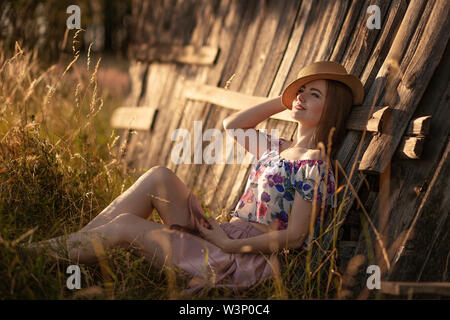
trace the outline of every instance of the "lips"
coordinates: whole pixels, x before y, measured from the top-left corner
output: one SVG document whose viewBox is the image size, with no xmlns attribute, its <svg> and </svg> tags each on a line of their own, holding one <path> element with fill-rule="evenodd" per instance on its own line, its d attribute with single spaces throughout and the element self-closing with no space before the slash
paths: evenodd
<svg viewBox="0 0 450 320">
<path fill-rule="evenodd" d="M 294 104 L 294 108 L 300 110 L 306 110 L 304 107 L 299 104 L 295 105 Z"/>
</svg>

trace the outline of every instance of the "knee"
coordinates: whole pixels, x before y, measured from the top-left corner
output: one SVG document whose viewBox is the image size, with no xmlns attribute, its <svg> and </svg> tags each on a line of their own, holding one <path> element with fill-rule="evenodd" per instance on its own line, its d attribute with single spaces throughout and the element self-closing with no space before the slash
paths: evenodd
<svg viewBox="0 0 450 320">
<path fill-rule="evenodd" d="M 151 180 L 156 181 L 154 180 L 160 181 L 165 179 L 170 176 L 174 174 L 172 170 L 166 167 L 162 166 L 154 166 L 142 175 L 142 178 L 146 180 Z"/>
<path fill-rule="evenodd" d="M 162 166 L 156 165 L 158 166 L 154 166 L 148 170 L 147 170 L 146 174 L 163 174 L 172 173 L 172 170 L 164 166 Z"/>
</svg>

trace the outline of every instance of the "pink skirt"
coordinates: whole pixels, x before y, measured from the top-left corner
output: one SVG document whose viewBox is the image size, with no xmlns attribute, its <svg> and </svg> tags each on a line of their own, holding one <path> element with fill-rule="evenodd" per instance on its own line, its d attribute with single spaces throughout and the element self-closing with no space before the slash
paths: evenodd
<svg viewBox="0 0 450 320">
<path fill-rule="evenodd" d="M 278 268 L 278 258 L 274 255 L 266 255 L 251 253 L 230 254 L 226 253 L 216 246 L 211 246 L 205 247 L 198 236 L 184 232 L 173 232 L 171 236 L 172 248 L 172 261 L 175 267 L 183 271 L 190 280 L 190 287 L 186 293 L 192 293 L 204 287 L 226 287 L 238 289 L 244 289 L 256 284 L 263 280 L 273 276 L 273 268 Z M 239 239 L 257 236 L 264 233 L 252 225 L 254 224 L 243 220 L 238 221 L 223 223 L 220 226 L 231 239 Z"/>
</svg>

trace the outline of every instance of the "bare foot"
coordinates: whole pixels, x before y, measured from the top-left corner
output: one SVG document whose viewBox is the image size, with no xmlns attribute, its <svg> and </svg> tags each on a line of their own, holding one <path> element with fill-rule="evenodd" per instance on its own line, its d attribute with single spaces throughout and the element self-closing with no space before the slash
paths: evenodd
<svg viewBox="0 0 450 320">
<path fill-rule="evenodd" d="M 29 244 L 18 244 L 17 249 L 22 255 L 28 255 L 35 258 L 42 254 L 46 254 L 51 256 L 57 259 L 68 260 L 67 250 L 65 248 L 64 244 L 64 240 L 61 236 L 57 238 L 55 238 L 38 242 L 34 242 Z"/>
</svg>

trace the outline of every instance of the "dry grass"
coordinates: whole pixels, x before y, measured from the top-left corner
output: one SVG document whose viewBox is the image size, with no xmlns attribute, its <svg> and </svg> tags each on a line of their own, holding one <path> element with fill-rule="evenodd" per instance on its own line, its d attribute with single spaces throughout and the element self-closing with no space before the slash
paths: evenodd
<svg viewBox="0 0 450 320">
<path fill-rule="evenodd" d="M 82 266 L 82 290 L 74 292 L 67 289 L 66 285 L 68 261 L 57 261 L 44 255 L 34 258 L 21 253 L 16 246 L 20 243 L 47 239 L 77 231 L 89 221 L 136 180 L 136 172 L 124 170 L 115 151 L 117 140 L 116 133 L 108 127 L 110 111 L 119 106 L 122 95 L 113 94 L 125 86 L 126 81 L 111 91 L 99 87 L 97 79 L 99 74 L 109 74 L 101 68 L 101 62 L 89 55 L 83 59 L 75 47 L 73 59 L 62 67 L 59 63 L 43 70 L 35 53 L 22 51 L 18 46 L 14 55 L 0 57 L 0 237 L 0 272 L 2 276 L 0 283 L 0 297 L 4 299 L 174 299 L 178 298 L 307 299 L 333 298 L 339 295 L 342 285 L 342 274 L 338 271 L 336 242 L 338 231 L 343 221 L 340 208 L 331 216 L 332 221 L 313 244 L 311 251 L 295 251 L 280 253 L 281 266 L 279 276 L 242 292 L 225 289 L 208 289 L 193 297 L 180 294 L 187 284 L 181 277 L 152 268 L 152 264 L 121 249 L 108 250 L 105 261 L 96 266 Z M 331 234 L 332 244 L 323 242 L 327 233 Z"/>
</svg>

